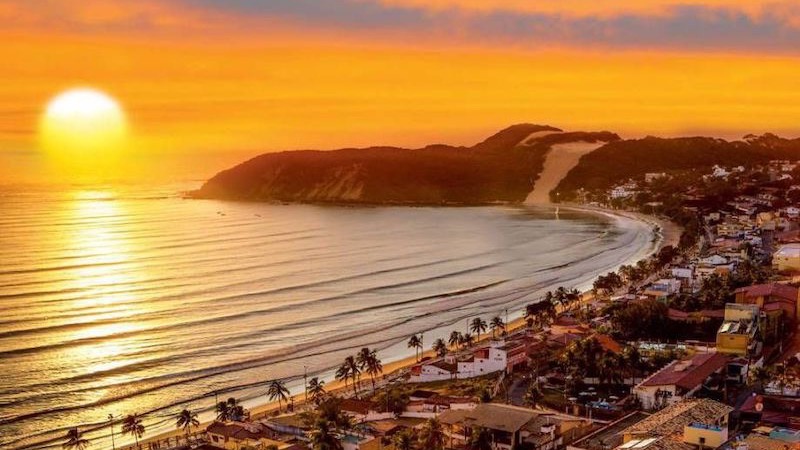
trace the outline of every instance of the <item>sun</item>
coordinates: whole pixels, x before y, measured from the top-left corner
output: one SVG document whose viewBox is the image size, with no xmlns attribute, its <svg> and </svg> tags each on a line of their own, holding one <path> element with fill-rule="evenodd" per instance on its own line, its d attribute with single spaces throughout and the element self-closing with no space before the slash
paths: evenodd
<svg viewBox="0 0 800 450">
<path fill-rule="evenodd" d="M 108 94 L 94 88 L 75 88 L 60 93 L 48 102 L 40 121 L 39 130 L 42 148 L 61 168 L 74 169 L 83 169 L 105 165 L 116 159 L 125 147 L 128 136 L 128 124 L 124 111 L 118 102 Z"/>
</svg>

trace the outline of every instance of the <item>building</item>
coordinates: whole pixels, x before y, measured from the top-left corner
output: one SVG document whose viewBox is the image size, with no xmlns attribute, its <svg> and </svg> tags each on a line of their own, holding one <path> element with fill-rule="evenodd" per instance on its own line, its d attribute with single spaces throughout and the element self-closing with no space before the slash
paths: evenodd
<svg viewBox="0 0 800 450">
<path fill-rule="evenodd" d="M 230 450 L 238 450 L 246 448 L 266 448 L 273 445 L 280 450 L 288 448 L 291 444 L 279 441 L 280 435 L 260 423 L 231 422 L 227 423 L 215 421 L 207 427 L 206 432 L 208 440 L 211 444 Z"/>
<path fill-rule="evenodd" d="M 704 383 L 713 375 L 722 373 L 729 358 L 724 354 L 713 352 L 699 353 L 688 359 L 674 361 L 644 380 L 633 388 L 633 393 L 638 399 L 644 409 L 654 409 L 679 402 L 690 397 L 703 387 Z"/>
<path fill-rule="evenodd" d="M 592 429 L 590 421 L 576 417 L 534 410 L 510 405 L 490 403 L 481 403 L 471 410 L 453 410 L 442 413 L 439 417 L 440 422 L 448 427 L 451 439 L 462 441 L 450 445 L 463 443 L 463 436 L 470 436 L 473 429 L 478 427 L 489 431 L 492 436 L 492 448 L 496 450 L 510 450 L 522 447 L 538 450 L 554 450 L 563 446 L 565 433 L 575 437 Z"/>
<path fill-rule="evenodd" d="M 442 359 L 424 362 L 411 368 L 410 382 L 427 382 L 454 379 L 460 379 L 476 377 L 503 371 L 510 371 L 517 365 L 528 362 L 527 348 L 529 344 L 525 339 L 506 342 L 502 340 L 491 341 L 489 345 L 474 349 L 471 354 L 459 357 L 453 354 L 448 355 Z"/>
<path fill-rule="evenodd" d="M 708 399 L 691 399 L 670 405 L 622 431 L 623 443 L 616 449 L 657 450 L 695 450 L 699 448 L 710 449 L 717 449 L 729 440 L 728 419 L 733 407 Z"/>
<path fill-rule="evenodd" d="M 725 318 L 716 335 L 717 352 L 742 356 L 755 356 L 760 354 L 761 346 L 758 339 L 759 309 L 757 305 L 740 304 L 727 304 L 725 311 Z"/>
<path fill-rule="evenodd" d="M 800 320 L 800 290 L 789 285 L 776 283 L 769 283 L 740 288 L 735 291 L 737 304 L 756 305 L 760 310 L 761 314 L 759 325 L 765 340 L 770 343 L 776 342 L 784 338 L 787 330 L 793 329 Z"/>
<path fill-rule="evenodd" d="M 800 243 L 789 243 L 781 246 L 773 255 L 773 268 L 782 272 L 800 271 Z"/>
<path fill-rule="evenodd" d="M 345 398 L 341 400 L 339 407 L 341 411 L 352 418 L 358 423 L 368 421 L 372 421 L 388 419 L 393 419 L 396 415 L 391 412 L 381 412 L 379 407 L 374 403 L 370 401 L 353 398 Z"/>
<path fill-rule="evenodd" d="M 757 305 L 762 309 L 767 309 L 770 304 L 780 305 L 772 308 L 782 309 L 795 320 L 799 320 L 798 314 L 800 303 L 800 290 L 794 287 L 785 284 L 775 283 L 766 283 L 768 284 L 753 285 L 740 288 L 735 291 L 736 299 L 736 303 Z"/>
</svg>

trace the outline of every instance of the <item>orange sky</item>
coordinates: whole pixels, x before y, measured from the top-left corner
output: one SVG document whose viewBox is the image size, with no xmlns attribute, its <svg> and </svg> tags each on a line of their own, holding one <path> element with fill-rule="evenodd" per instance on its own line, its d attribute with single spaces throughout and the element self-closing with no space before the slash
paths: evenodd
<svg viewBox="0 0 800 450">
<path fill-rule="evenodd" d="M 453 0 L 357 0 L 273 2 L 234 0 L 221 7 L 202 0 L 125 2 L 44 0 L 40 3 L 0 0 L 0 57 L 5 63 L 0 77 L 0 178 L 9 181 L 37 181 L 50 176 L 37 143 L 37 121 L 48 98 L 71 86 L 93 86 L 111 94 L 125 107 L 132 130 L 132 152 L 124 169 L 114 177 L 203 178 L 237 161 L 264 151 L 295 148 L 329 148 L 383 144 L 413 146 L 436 142 L 469 144 L 502 127 L 519 122 L 545 123 L 569 129 L 612 130 L 628 136 L 706 133 L 731 137 L 768 131 L 796 136 L 800 114 L 800 60 L 793 49 L 800 34 L 791 20 L 767 15 L 761 2 L 698 0 L 678 2 L 658 0 L 645 9 L 640 1 L 589 2 L 582 0 L 532 2 Z M 328 2 L 334 12 L 314 7 Z"/>
</svg>

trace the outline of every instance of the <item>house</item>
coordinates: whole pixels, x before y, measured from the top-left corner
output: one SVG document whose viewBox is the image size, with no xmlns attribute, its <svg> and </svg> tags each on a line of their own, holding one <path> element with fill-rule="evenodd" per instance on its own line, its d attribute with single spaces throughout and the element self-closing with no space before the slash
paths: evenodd
<svg viewBox="0 0 800 450">
<path fill-rule="evenodd" d="M 740 304 L 726 304 L 724 321 L 718 330 L 716 337 L 717 352 L 742 356 L 754 356 L 760 354 L 761 344 L 758 339 L 759 321 L 759 314 L 760 308 L 756 305 Z"/>
<path fill-rule="evenodd" d="M 357 422 L 375 421 L 395 418 L 395 414 L 391 412 L 381 412 L 379 407 L 374 402 L 352 398 L 345 398 L 341 400 L 339 407 L 341 411 L 352 418 Z"/>
<path fill-rule="evenodd" d="M 280 436 L 276 433 L 264 425 L 259 423 L 232 422 L 226 423 L 215 421 L 206 428 L 206 432 L 208 440 L 213 445 L 222 447 L 229 450 L 239 450 L 243 448 L 252 448 L 261 447 L 265 448 L 271 445 L 275 445 L 280 450 L 290 447 L 290 444 L 277 440 Z"/>
<path fill-rule="evenodd" d="M 439 418 L 440 422 L 449 428 L 451 439 L 464 439 L 458 437 L 471 435 L 473 429 L 478 427 L 489 431 L 492 436 L 492 448 L 496 450 L 511 450 L 523 447 L 538 450 L 554 450 L 563 446 L 565 432 L 576 436 L 576 430 L 588 430 L 591 422 L 576 417 L 529 409 L 505 404 L 481 403 L 471 410 L 453 410 L 442 413 Z"/>
<path fill-rule="evenodd" d="M 773 255 L 773 269 L 783 272 L 787 272 L 800 271 L 800 243 L 789 243 L 781 246 Z"/>
<path fill-rule="evenodd" d="M 473 409 L 476 405 L 476 401 L 470 397 L 457 397 L 436 395 L 425 399 L 410 400 L 406 406 L 405 411 L 400 415 L 403 417 L 430 418 L 438 416 L 441 412 L 449 410 L 456 410 Z"/>
<path fill-rule="evenodd" d="M 654 282 L 642 293 L 649 298 L 656 300 L 663 300 L 680 292 L 682 283 L 679 279 L 673 278 L 669 279 L 661 279 Z"/>
<path fill-rule="evenodd" d="M 517 365 L 527 362 L 527 341 L 523 339 L 507 342 L 503 340 L 490 341 L 489 345 L 474 349 L 470 355 L 460 357 L 450 354 L 443 359 L 421 363 L 412 367 L 409 382 L 426 382 L 453 379 L 460 379 L 476 377 L 503 371 L 509 371 Z"/>
<path fill-rule="evenodd" d="M 793 329 L 800 320 L 800 290 L 789 285 L 777 283 L 769 283 L 738 288 L 735 292 L 737 304 L 748 304 L 758 306 L 763 313 L 764 319 L 760 324 L 767 340 L 780 340 L 786 329 Z"/>
<path fill-rule="evenodd" d="M 666 177 L 666 173 L 662 172 L 658 173 L 646 173 L 645 176 L 645 182 L 650 183 L 656 180 Z"/>
<path fill-rule="evenodd" d="M 691 399 L 670 405 L 622 431 L 623 443 L 616 449 L 659 450 L 696 450 L 697 448 L 714 449 L 718 448 L 728 441 L 728 419 L 733 407 L 708 399 Z"/>
<path fill-rule="evenodd" d="M 699 353 L 688 359 L 674 361 L 650 376 L 634 387 L 633 393 L 638 399 L 644 409 L 654 409 L 667 404 L 673 404 L 690 397 L 699 390 L 712 375 L 722 372 L 729 358 L 724 354 L 713 352 Z"/>
</svg>

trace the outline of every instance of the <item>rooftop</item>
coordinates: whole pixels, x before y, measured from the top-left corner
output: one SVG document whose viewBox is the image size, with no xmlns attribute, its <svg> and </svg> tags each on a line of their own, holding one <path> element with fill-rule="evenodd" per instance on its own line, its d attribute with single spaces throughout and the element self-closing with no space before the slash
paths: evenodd
<svg viewBox="0 0 800 450">
<path fill-rule="evenodd" d="M 688 360 L 674 361 L 642 382 L 640 386 L 663 386 L 674 385 L 688 390 L 692 389 L 702 383 L 713 373 L 725 366 L 729 358 L 728 356 L 720 353 L 713 352 L 711 353 L 698 353 Z"/>
<path fill-rule="evenodd" d="M 445 424 L 463 424 L 469 426 L 476 426 L 513 433 L 518 431 L 531 421 L 541 416 L 550 415 L 525 408 L 502 404 L 488 403 L 480 403 L 472 410 L 454 410 L 446 411 L 439 416 L 439 420 Z"/>
<path fill-rule="evenodd" d="M 684 427 L 692 423 L 711 424 L 716 422 L 722 417 L 733 411 L 733 407 L 708 399 L 689 399 L 671 405 L 653 414 L 647 418 L 623 430 L 623 434 L 646 437 L 663 437 L 683 433 Z"/>
<path fill-rule="evenodd" d="M 759 284 L 740 288 L 735 291 L 736 294 L 743 294 L 745 298 L 768 297 L 775 297 L 785 299 L 794 302 L 798 300 L 798 289 L 785 284 L 775 283 L 769 283 L 767 284 Z"/>
</svg>

